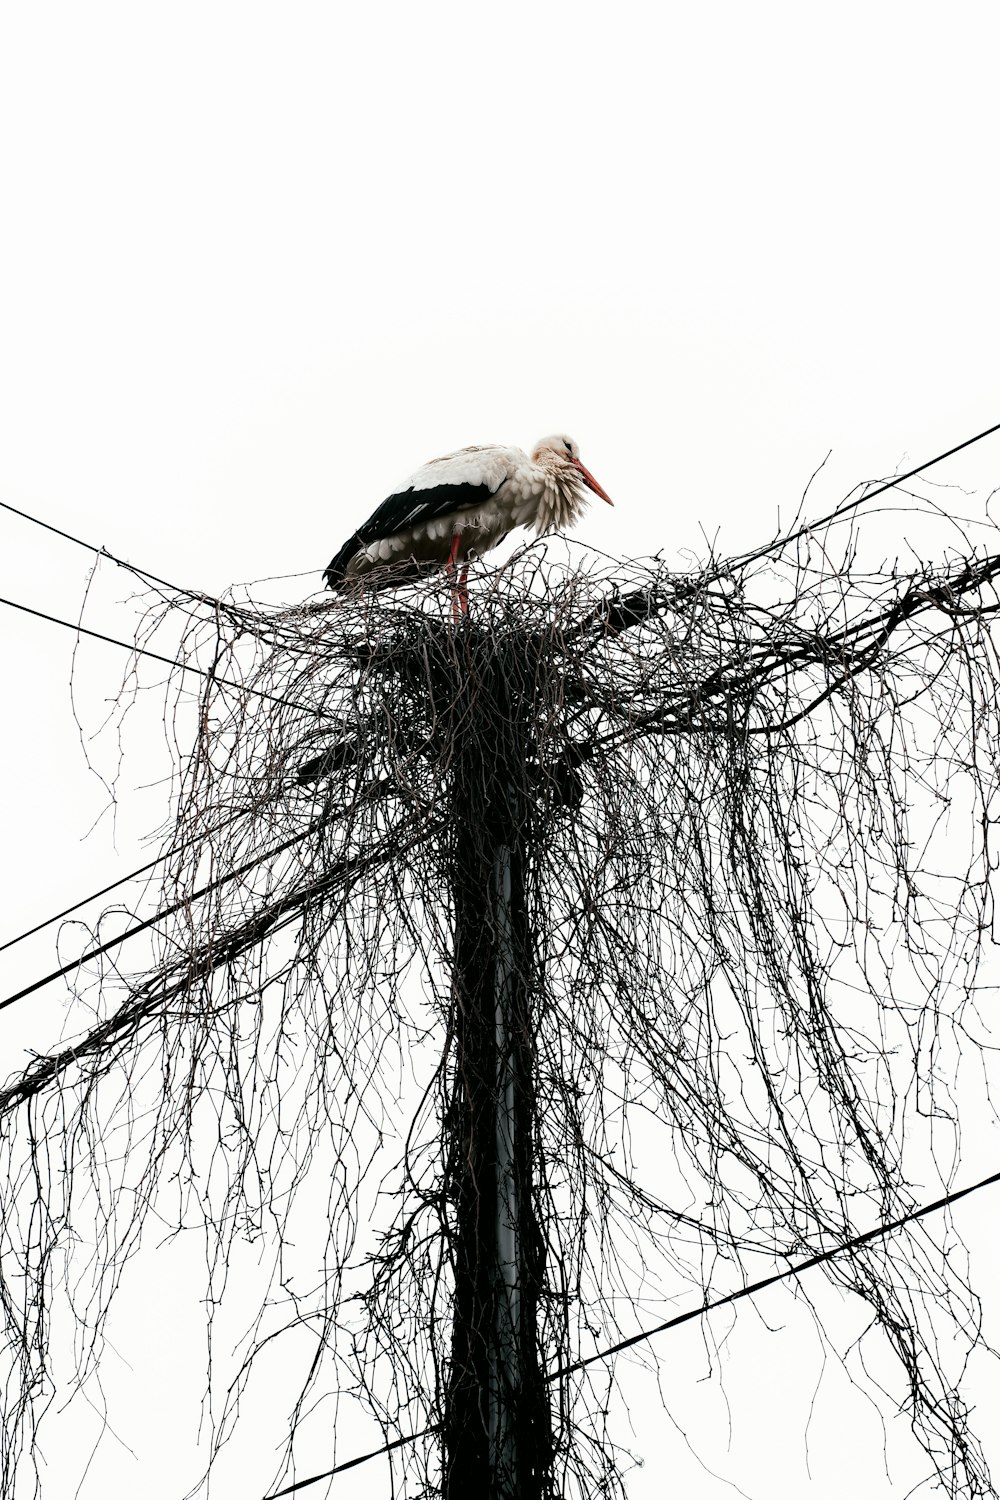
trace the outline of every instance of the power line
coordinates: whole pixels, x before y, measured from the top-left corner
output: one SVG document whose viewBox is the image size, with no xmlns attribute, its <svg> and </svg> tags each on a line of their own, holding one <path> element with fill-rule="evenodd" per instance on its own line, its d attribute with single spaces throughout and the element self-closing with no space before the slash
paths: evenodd
<svg viewBox="0 0 1000 1500">
<path fill-rule="evenodd" d="M 140 934 L 194 901 L 239 877 L 292 847 L 334 820 L 335 814 L 346 811 L 343 805 L 337 809 L 330 809 L 299 833 L 164 908 L 105 943 L 92 949 L 16 993 L 0 1001 L 0 1010 L 33 993 L 88 961 L 107 952 L 136 935 Z M 201 842 L 210 835 L 201 834 L 189 839 L 128 876 L 97 892 L 0 947 L 2 951 L 88 902 Z M 384 778 L 372 784 L 369 794 L 375 799 L 385 792 L 389 782 Z M 209 831 L 213 833 L 228 825 L 224 823 Z M 237 813 L 228 822 L 241 815 Z"/>
<path fill-rule="evenodd" d="M 432 1435 L 441 1429 L 437 1426 L 432 1426 L 417 1432 L 403 1436 L 378 1449 L 346 1461 L 326 1472 L 295 1483 L 266 1497 L 266 1500 L 276 1500 L 328 1478 L 356 1467 L 372 1459 L 391 1452 L 423 1437 Z"/>
<path fill-rule="evenodd" d="M 690 1310 L 583 1359 L 549 1373 L 546 1381 L 552 1381 L 648 1340 L 654 1336 L 725 1306 L 732 1304 L 791 1277 L 797 1277 L 816 1266 L 874 1241 L 946 1207 L 983 1188 L 1000 1183 L 1000 1170 L 981 1181 L 931 1202 L 887 1223 L 882 1224 L 845 1242 L 704 1305 Z"/>
<path fill-rule="evenodd" d="M 341 856 L 325 866 L 324 874 L 271 901 L 236 927 L 210 936 L 201 950 L 194 950 L 194 966 L 182 958 L 166 965 L 135 990 L 119 1010 L 55 1054 L 37 1055 L 22 1073 L 0 1089 L 0 1116 L 15 1109 L 51 1085 L 59 1075 L 116 1042 L 130 1030 L 135 1031 L 155 1016 L 158 1007 L 187 992 L 197 977 L 204 979 L 231 962 L 251 946 L 259 946 L 265 936 L 283 930 L 309 901 L 329 898 L 337 887 L 359 877 L 368 869 L 444 830 L 444 820 L 415 835 L 409 844 L 401 845 L 388 837 L 364 855 Z M 262 993 L 268 982 L 266 978 L 260 981 L 256 993 Z M 154 981 L 162 986 L 158 993 L 152 988 Z"/>
<path fill-rule="evenodd" d="M 142 866 L 102 888 L 77 901 L 68 907 L 38 923 L 33 927 L 0 945 L 0 953 L 34 935 L 93 901 L 115 890 L 141 875 L 148 872 L 174 855 L 180 854 L 187 846 L 183 844 L 165 852 Z"/>
<path fill-rule="evenodd" d="M 178 659 L 166 656 L 93 630 L 76 623 L 57 617 L 4 597 L 0 595 L 0 603 L 31 616 L 59 625 L 72 631 L 119 647 L 134 655 L 143 656 L 192 674 L 198 675 L 224 688 L 228 688 L 305 712 L 317 712 L 293 701 L 216 675 L 209 671 Z"/>
<path fill-rule="evenodd" d="M 315 822 L 306 829 L 224 875 L 219 877 L 164 908 L 110 940 L 89 950 L 67 964 L 0 1001 L 1 1010 L 37 991 L 91 960 L 106 953 L 216 889 L 236 879 L 300 842 L 321 825 Z"/>
<path fill-rule="evenodd" d="M 742 564 L 751 562 L 773 551 L 776 546 L 781 547 L 812 533 L 828 523 L 837 520 L 871 500 L 987 437 L 1000 431 L 1000 422 L 928 460 L 912 469 L 885 482 L 873 490 L 868 490 L 853 501 L 844 502 L 829 513 L 815 521 L 805 523 L 796 530 L 734 560 Z"/>
<path fill-rule="evenodd" d="M 986 437 L 1000 431 L 1000 423 L 998 423 L 903 474 L 883 483 L 880 487 L 862 496 L 858 503 L 872 499 L 905 481 L 974 444 Z"/>
<path fill-rule="evenodd" d="M 173 592 L 215 607 L 225 608 L 221 601 L 198 591 L 180 588 L 155 574 L 119 558 L 104 547 L 99 547 L 6 502 L 0 500 L 0 507 L 17 516 L 90 552 L 99 557 L 103 557 L 151 582 L 159 584 Z"/>
<path fill-rule="evenodd" d="M 963 1189 L 955 1191 L 829 1249 L 717 1299 L 683 1313 L 566 1366 L 559 1366 L 544 1377 L 549 1383 L 648 1340 L 661 1333 L 751 1296 L 789 1278 L 797 1277 L 818 1265 L 855 1250 L 926 1216 L 952 1205 L 983 1188 L 1000 1183 L 1000 1170 Z M 264 1500 L 276 1500 L 439 1431 L 440 1426 L 433 1426 L 397 1439 L 381 1448 L 347 1461 L 325 1472 L 295 1483 L 267 1496 Z"/>
<path fill-rule="evenodd" d="M 0 953 L 35 935 L 45 928 L 146 873 L 173 857 L 179 856 L 231 824 L 249 811 L 245 808 L 238 810 L 210 829 L 181 842 L 150 861 L 102 888 L 91 893 L 12 938 L 0 944 Z M 356 758 L 355 741 L 343 740 L 298 768 L 296 775 L 297 786 L 301 788 L 320 775 L 324 775 L 335 769 L 343 769 L 355 763 Z"/>
<path fill-rule="evenodd" d="M 54 914 L 0 945 L 0 953 L 35 935 L 47 927 L 148 872 L 173 857 L 177 857 L 236 820 L 242 814 L 238 811 L 205 834 L 199 834 L 174 846 L 142 866 L 78 900 L 68 907 Z"/>
</svg>

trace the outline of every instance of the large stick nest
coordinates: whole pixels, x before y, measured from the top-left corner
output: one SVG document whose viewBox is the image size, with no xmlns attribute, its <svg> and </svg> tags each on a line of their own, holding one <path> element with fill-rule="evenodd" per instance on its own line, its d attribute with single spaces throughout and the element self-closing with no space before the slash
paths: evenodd
<svg viewBox="0 0 1000 1500">
<path fill-rule="evenodd" d="M 152 1204 L 172 1222 L 208 1226 L 209 1309 L 222 1294 L 241 1239 L 265 1238 L 273 1274 L 213 1424 L 213 1453 L 233 1428 L 240 1393 L 283 1328 L 310 1331 L 278 1482 L 322 1392 L 357 1393 L 392 1437 L 441 1424 L 451 1330 L 446 1122 L 454 1100 L 452 782 L 462 745 L 497 743 L 497 674 L 526 733 L 520 769 L 535 958 L 537 1215 L 545 1242 L 544 1349 L 553 1372 L 650 1322 L 657 1299 L 710 1296 L 906 1211 L 936 1149 L 942 1178 L 953 1170 L 953 1080 L 964 1038 L 977 1032 L 976 987 L 990 900 L 998 672 L 991 630 L 999 558 L 968 546 L 938 567 L 860 569 L 848 548 L 836 565 L 805 539 L 676 574 L 659 561 L 616 565 L 580 551 L 554 562 L 540 544 L 473 581 L 471 616 L 455 623 L 445 584 L 284 608 L 191 608 L 183 650 L 246 691 L 205 684 L 194 734 L 178 753 L 166 901 L 183 903 L 162 929 L 159 964 L 145 976 L 102 970 L 104 1020 L 9 1083 L 3 1094 L 5 1318 L 15 1364 L 4 1460 L 11 1476 L 51 1388 L 44 1333 L 55 1293 L 55 1256 L 83 1222 L 100 1225 L 96 1252 L 69 1286 L 90 1331 L 79 1378 L 98 1367 L 103 1315 Z M 978 1341 L 978 1307 L 930 1232 L 916 1228 L 829 1263 L 828 1275 L 869 1304 L 874 1331 L 898 1356 L 897 1398 L 949 1496 L 995 1494 L 938 1336 L 943 1322 L 970 1347 Z M 574 1474 L 584 1495 L 618 1493 L 624 1457 L 606 1427 L 608 1371 L 600 1365 L 553 1380 L 557 1491 Z M 439 1483 L 439 1441 L 433 1434 L 396 1454 L 401 1494 L 434 1494 Z"/>
</svg>

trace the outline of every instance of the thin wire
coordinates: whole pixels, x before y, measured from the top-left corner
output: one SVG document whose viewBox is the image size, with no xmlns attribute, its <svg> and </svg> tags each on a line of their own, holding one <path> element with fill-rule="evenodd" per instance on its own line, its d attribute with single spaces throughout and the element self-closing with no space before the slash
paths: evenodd
<svg viewBox="0 0 1000 1500">
<path fill-rule="evenodd" d="M 76 901 L 70 906 L 38 923 L 34 926 L 0 945 L 1 953 L 43 930 L 54 923 L 137 878 L 173 857 L 180 856 L 212 834 L 217 833 L 244 814 L 241 809 L 205 834 L 198 834 L 169 849 L 149 862 L 102 888 Z"/>
<path fill-rule="evenodd" d="M 549 1383 L 650 1339 L 656 1335 L 748 1297 L 787 1279 L 799 1276 L 818 1265 L 887 1235 L 930 1214 L 952 1205 L 983 1188 L 1000 1183 L 1000 1170 L 965 1188 L 946 1195 L 836 1246 L 722 1297 L 697 1307 L 569 1365 L 558 1366 L 543 1378 Z M 424 1437 L 440 1431 L 440 1426 L 433 1426 L 395 1440 L 384 1447 L 347 1461 L 323 1473 L 298 1482 L 267 1496 L 264 1500 L 276 1500 Z"/>
<path fill-rule="evenodd" d="M 814 532 L 831 521 L 837 520 L 862 505 L 987 437 L 1000 431 L 1000 422 L 910 470 L 883 483 L 874 490 L 868 490 L 853 501 L 843 503 L 825 516 L 815 521 L 805 523 L 798 529 L 732 561 L 744 565 L 766 555 L 777 547 L 783 547 L 794 541 Z"/>
<path fill-rule="evenodd" d="M 356 1457 L 339 1464 L 329 1471 L 297 1482 L 268 1496 L 265 1500 L 278 1500 L 282 1497 L 360 1465 L 372 1459 L 389 1453 L 412 1442 L 440 1431 L 440 1427 L 435 1425 L 404 1436 L 392 1441 L 384 1447 Z"/>
<path fill-rule="evenodd" d="M 280 844 L 164 908 L 110 940 L 89 950 L 67 964 L 0 1001 L 0 1011 L 80 967 L 84 963 L 108 952 L 134 936 L 148 930 L 159 922 L 216 889 L 230 882 L 297 844 L 316 830 L 321 824 L 315 821 L 309 827 Z"/>
<path fill-rule="evenodd" d="M 86 550 L 99 558 L 103 558 L 147 581 L 157 584 L 182 597 L 208 605 L 228 612 L 234 607 L 221 600 L 204 592 L 175 585 L 158 575 L 120 558 L 103 546 L 99 547 L 0 499 L 1 508 Z M 275 582 L 303 578 L 316 577 L 316 568 L 283 575 L 271 575 L 255 582 Z"/>
<path fill-rule="evenodd" d="M 722 1307 L 732 1304 L 791 1277 L 797 1277 L 816 1266 L 885 1236 L 932 1213 L 940 1210 L 983 1188 L 1000 1183 L 1000 1170 L 978 1182 L 909 1212 L 895 1220 L 880 1225 L 843 1243 L 704 1305 L 690 1310 L 585 1358 L 551 1372 L 544 1378 L 549 1382 L 643 1342 L 664 1331 L 674 1328 Z"/>
<path fill-rule="evenodd" d="M 182 844 L 158 856 L 146 864 L 85 897 L 0 945 L 0 953 L 34 935 L 93 901 L 109 893 L 154 868 L 176 854 L 180 854 L 188 845 Z"/>
<path fill-rule="evenodd" d="M 149 581 L 159 584 L 175 593 L 221 608 L 225 608 L 221 601 L 198 591 L 181 588 L 155 574 L 119 558 L 104 547 L 98 547 L 4 501 L 0 501 L 0 507 L 39 527 L 48 531 L 98 556 L 103 557 Z"/>
<path fill-rule="evenodd" d="M 222 687 L 226 687 L 304 712 L 318 712 L 292 701 L 216 675 L 199 667 L 163 655 L 93 630 L 76 623 L 46 613 L 0 595 L 0 604 L 81 634 L 119 647 L 134 655 L 143 656 L 192 674 L 198 675 Z"/>
<path fill-rule="evenodd" d="M 0 944 L 0 953 L 35 935 L 54 923 L 148 872 L 169 859 L 183 854 L 209 836 L 220 831 L 245 814 L 248 809 L 240 809 L 205 833 L 199 833 L 171 848 L 142 866 L 119 878 L 110 884 L 79 899 L 70 906 L 52 915 L 16 936 Z"/>
</svg>

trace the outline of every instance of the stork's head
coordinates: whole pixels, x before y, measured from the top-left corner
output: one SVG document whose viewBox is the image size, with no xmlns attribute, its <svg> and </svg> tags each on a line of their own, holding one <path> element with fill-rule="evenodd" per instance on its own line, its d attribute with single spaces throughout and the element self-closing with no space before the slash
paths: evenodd
<svg viewBox="0 0 1000 1500">
<path fill-rule="evenodd" d="M 593 476 L 581 462 L 578 444 L 565 434 L 558 434 L 540 439 L 533 450 L 531 455 L 533 462 L 547 464 L 551 466 L 566 469 L 573 469 L 582 479 L 584 484 L 607 504 L 613 505 L 613 502 Z"/>
</svg>

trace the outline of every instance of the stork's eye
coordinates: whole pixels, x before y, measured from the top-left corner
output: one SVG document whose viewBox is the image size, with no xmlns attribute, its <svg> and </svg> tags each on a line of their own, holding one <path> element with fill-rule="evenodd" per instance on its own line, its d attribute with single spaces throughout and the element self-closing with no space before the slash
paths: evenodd
<svg viewBox="0 0 1000 1500">
<path fill-rule="evenodd" d="M 572 455 L 572 444 L 570 440 L 564 439 L 564 445 L 567 451 Z"/>
</svg>

